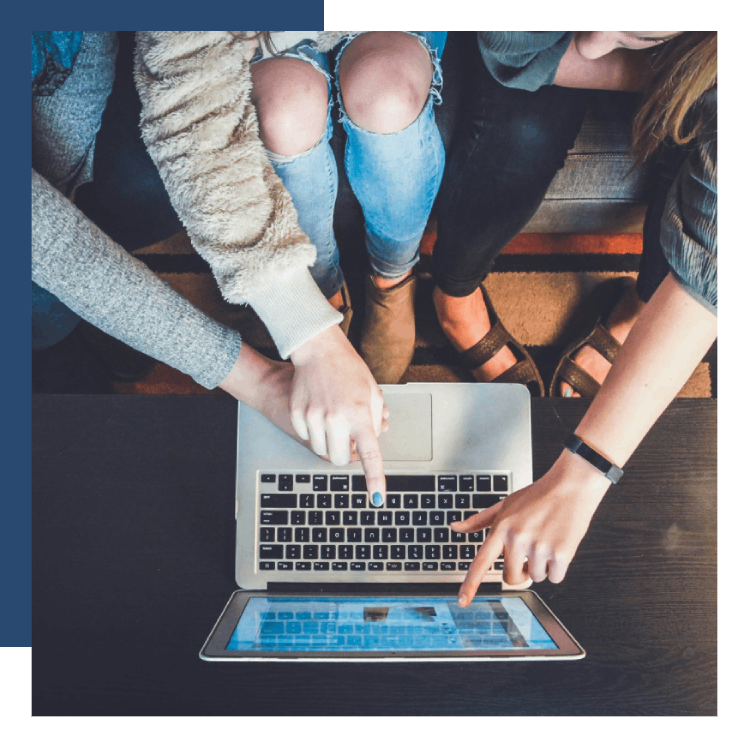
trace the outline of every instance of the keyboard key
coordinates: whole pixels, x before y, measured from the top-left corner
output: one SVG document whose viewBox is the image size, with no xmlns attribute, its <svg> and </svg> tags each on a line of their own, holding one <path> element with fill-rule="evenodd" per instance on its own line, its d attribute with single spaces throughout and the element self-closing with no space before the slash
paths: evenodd
<svg viewBox="0 0 750 748">
<path fill-rule="evenodd" d="M 495 492 L 499 492 L 508 493 L 508 475 L 493 475 L 493 489 Z"/>
<path fill-rule="evenodd" d="M 325 511 L 325 524 L 329 526 L 332 525 L 341 525 L 341 513 L 338 511 Z"/>
<path fill-rule="evenodd" d="M 482 543 L 484 539 L 484 534 L 482 530 L 468 534 L 468 538 L 469 542 Z"/>
<path fill-rule="evenodd" d="M 283 474 L 279 476 L 278 488 L 280 492 L 293 491 L 293 476 L 290 474 Z"/>
<path fill-rule="evenodd" d="M 429 528 L 417 528 L 417 542 L 422 543 L 430 543 L 432 540 L 432 530 Z"/>
<path fill-rule="evenodd" d="M 334 507 L 338 509 L 349 509 L 349 494 L 340 494 L 336 493 L 338 494 L 334 494 Z"/>
<path fill-rule="evenodd" d="M 458 559 L 458 547 L 455 545 L 442 545 L 442 559 Z"/>
<path fill-rule="evenodd" d="M 297 507 L 297 496 L 293 493 L 279 493 L 277 494 L 261 494 L 261 507 L 264 508 L 274 509 L 295 508 Z"/>
<path fill-rule="evenodd" d="M 326 475 L 313 475 L 312 483 L 313 485 L 313 490 L 316 492 L 324 492 L 328 490 L 328 480 Z"/>
<path fill-rule="evenodd" d="M 387 494 L 386 499 L 386 507 L 390 509 L 401 509 L 401 494 Z"/>
<path fill-rule="evenodd" d="M 422 565 L 422 570 L 425 571 L 437 571 L 438 567 L 438 563 L 436 562 L 423 562 Z"/>
<path fill-rule="evenodd" d="M 338 545 L 338 559 L 353 559 L 353 545 Z"/>
<path fill-rule="evenodd" d="M 301 555 L 301 549 L 300 545 L 294 544 L 295 545 L 290 544 L 285 547 L 285 559 L 300 559 Z"/>
<path fill-rule="evenodd" d="M 434 509 L 436 506 L 436 498 L 435 494 L 422 494 L 420 500 L 420 505 L 422 509 Z"/>
<path fill-rule="evenodd" d="M 390 559 L 401 560 L 406 557 L 406 545 L 392 545 L 390 548 Z"/>
<path fill-rule="evenodd" d="M 463 492 L 474 492 L 474 475 L 461 475 L 459 478 L 459 490 Z"/>
<path fill-rule="evenodd" d="M 330 509 L 332 504 L 332 499 L 331 494 L 327 493 L 321 493 L 317 495 L 316 506 L 320 509 Z"/>
<path fill-rule="evenodd" d="M 412 491 L 415 492 L 427 492 L 435 490 L 435 475 L 386 475 L 387 490 L 390 492 L 396 492 L 400 493 Z"/>
<path fill-rule="evenodd" d="M 458 569 L 461 571 L 467 571 L 470 567 L 471 566 L 470 562 L 459 562 L 458 565 Z"/>
<path fill-rule="evenodd" d="M 283 558 L 283 545 L 265 545 L 261 544 L 259 547 L 259 559 L 279 559 Z"/>
<path fill-rule="evenodd" d="M 260 541 L 266 543 L 272 543 L 276 540 L 274 527 L 269 527 L 265 526 L 260 528 Z"/>
<path fill-rule="evenodd" d="M 386 563 L 386 570 L 389 571 L 401 571 L 402 569 L 402 563 L 398 562 L 390 562 Z"/>
<path fill-rule="evenodd" d="M 446 562 L 444 561 L 440 563 L 440 571 L 455 571 L 456 567 L 456 562 Z"/>
<path fill-rule="evenodd" d="M 329 536 L 330 542 L 337 543 L 343 542 L 345 537 L 345 531 L 343 527 L 333 527 L 329 529 Z"/>
<path fill-rule="evenodd" d="M 428 516 L 426 511 L 418 511 L 412 513 L 412 525 L 416 526 L 427 525 L 427 516 Z"/>
<path fill-rule="evenodd" d="M 397 541 L 397 529 L 392 527 L 387 527 L 382 529 L 382 541 L 385 543 L 392 543 Z"/>
<path fill-rule="evenodd" d="M 327 544 L 321 546 L 320 551 L 320 557 L 323 559 L 336 559 L 336 546 L 334 545 Z"/>
<path fill-rule="evenodd" d="M 332 563 L 332 570 L 335 571 L 346 571 L 348 568 L 348 564 L 345 562 L 336 562 Z"/>
<path fill-rule="evenodd" d="M 352 562 L 350 565 L 351 570 L 354 571 L 365 571 L 366 569 L 366 565 L 365 563 L 360 561 L 361 562 Z M 346 565 L 345 563 L 344 566 Z"/>
<path fill-rule="evenodd" d="M 288 525 L 289 514 L 287 511 L 260 511 L 260 525 Z"/>
<path fill-rule="evenodd" d="M 458 533 L 451 530 L 450 537 L 450 543 L 461 543 L 466 542 L 466 537 L 465 533 Z"/>
<path fill-rule="evenodd" d="M 259 565 L 260 566 L 260 570 L 265 571 L 275 570 L 275 562 L 271 561 L 261 561 Z"/>
<path fill-rule="evenodd" d="M 420 565 L 419 563 L 413 562 L 406 562 L 404 565 L 405 570 L 408 571 L 419 571 Z"/>
<path fill-rule="evenodd" d="M 446 527 L 438 527 L 434 529 L 434 543 L 447 543 L 449 540 L 450 529 Z"/>
<path fill-rule="evenodd" d="M 360 524 L 363 526 L 370 526 L 375 524 L 375 511 L 361 511 L 360 514 Z"/>
<path fill-rule="evenodd" d="M 421 560 L 423 557 L 423 547 L 419 545 L 410 545 L 407 550 L 407 554 L 409 559 L 417 560 Z"/>
<path fill-rule="evenodd" d="M 483 509 L 493 506 L 502 498 L 497 494 L 482 494 L 476 493 L 473 497 L 472 506 L 476 509 Z"/>
<path fill-rule="evenodd" d="M 429 522 L 432 526 L 445 524 L 445 513 L 442 511 L 430 511 L 429 514 Z"/>
<path fill-rule="evenodd" d="M 370 546 L 364 545 L 358 545 L 355 550 L 355 554 L 357 559 L 368 560 L 371 558 L 371 550 Z"/>
<path fill-rule="evenodd" d="M 390 525 L 393 523 L 393 513 L 389 511 L 378 511 L 377 514 L 377 523 L 379 526 Z"/>
<path fill-rule="evenodd" d="M 349 491 L 349 475 L 330 475 L 330 491 Z"/>
<path fill-rule="evenodd" d="M 453 494 L 438 494 L 438 507 L 441 509 L 449 509 L 453 508 Z"/>
<path fill-rule="evenodd" d="M 330 567 L 329 562 L 325 561 L 318 561 L 313 564 L 314 571 L 328 571 Z"/>
<path fill-rule="evenodd" d="M 274 474 L 262 474 L 261 477 L 261 483 L 276 483 L 276 475 Z"/>
<path fill-rule="evenodd" d="M 367 509 L 367 494 L 353 494 L 351 497 L 351 508 L 356 509 Z"/>
<path fill-rule="evenodd" d="M 415 534 L 414 528 L 400 528 L 398 536 L 400 543 L 413 543 Z"/>
<path fill-rule="evenodd" d="M 312 526 L 321 525 L 323 524 L 323 511 L 308 511 L 308 524 Z"/>
<path fill-rule="evenodd" d="M 453 475 L 442 475 L 438 477 L 438 491 L 443 492 L 455 492 L 457 489 L 457 476 Z"/>
<path fill-rule="evenodd" d="M 314 545 L 303 545 L 303 559 L 317 559 L 319 550 L 318 546 Z"/>
<path fill-rule="evenodd" d="M 384 560 L 388 558 L 388 546 L 384 545 L 374 545 L 373 548 L 373 558 L 378 559 Z"/>
<path fill-rule="evenodd" d="M 460 548 L 459 555 L 461 559 L 473 559 L 475 556 L 475 547 L 472 545 L 461 545 Z"/>
<path fill-rule="evenodd" d="M 301 494 L 299 498 L 299 504 L 300 508 L 314 508 L 315 504 L 315 495 L 310 493 Z"/>
<path fill-rule="evenodd" d="M 358 543 L 362 542 L 362 528 L 356 527 L 351 527 L 346 530 L 346 538 L 348 543 Z"/>
<path fill-rule="evenodd" d="M 403 511 L 395 511 L 395 524 L 399 526 L 409 525 L 410 520 L 410 516 L 409 512 Z"/>
<path fill-rule="evenodd" d="M 470 494 L 456 494 L 455 499 L 455 504 L 454 504 L 457 509 L 466 509 L 470 508 Z"/>
<path fill-rule="evenodd" d="M 476 490 L 479 492 L 491 492 L 491 476 L 487 475 L 481 476 L 476 476 Z"/>
<path fill-rule="evenodd" d="M 295 570 L 298 571 L 309 571 L 311 570 L 311 566 L 310 562 L 297 562 L 295 565 Z"/>
<path fill-rule="evenodd" d="M 292 539 L 292 527 L 281 527 L 277 529 L 277 542 L 290 542 Z"/>
<path fill-rule="evenodd" d="M 310 527 L 295 527 L 294 530 L 294 539 L 295 543 L 309 543 L 310 537 Z"/>
<path fill-rule="evenodd" d="M 368 563 L 368 570 L 371 571 L 382 571 L 384 566 L 385 565 L 381 562 L 374 562 L 372 561 Z"/>
<path fill-rule="evenodd" d="M 323 527 L 313 527 L 312 530 L 312 541 L 316 543 L 327 543 L 327 528 Z"/>
<path fill-rule="evenodd" d="M 291 514 L 291 525 L 306 525 L 306 511 L 292 511 Z"/>
<path fill-rule="evenodd" d="M 358 525 L 358 513 L 355 511 L 344 511 L 343 514 L 343 523 L 345 526 Z"/>
<path fill-rule="evenodd" d="M 497 570 L 502 571 L 503 569 L 503 562 L 501 561 L 495 561 L 493 565 L 494 570 Z"/>
<path fill-rule="evenodd" d="M 425 548 L 425 559 L 440 559 L 440 545 L 426 545 Z"/>
<path fill-rule="evenodd" d="M 371 528 L 367 527 L 364 531 L 365 542 L 370 543 L 378 543 L 380 540 L 380 530 L 377 528 Z"/>
<path fill-rule="evenodd" d="M 454 522 L 462 520 L 462 513 L 459 511 L 450 511 L 446 513 L 446 524 L 450 524 Z"/>
<path fill-rule="evenodd" d="M 407 494 L 403 496 L 404 508 L 410 509 L 414 509 L 418 508 L 419 498 L 417 494 Z"/>
<path fill-rule="evenodd" d="M 311 481 L 311 476 L 307 474 L 297 474 L 295 477 L 295 483 L 309 484 Z"/>
<path fill-rule="evenodd" d="M 293 568 L 293 563 L 286 561 L 279 561 L 277 564 L 277 570 L 284 571 L 291 571 Z"/>
</svg>

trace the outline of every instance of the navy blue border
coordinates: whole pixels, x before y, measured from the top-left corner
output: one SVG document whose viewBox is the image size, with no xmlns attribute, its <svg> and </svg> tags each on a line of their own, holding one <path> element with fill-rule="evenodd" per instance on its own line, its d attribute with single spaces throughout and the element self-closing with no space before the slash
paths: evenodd
<svg viewBox="0 0 750 748">
<path fill-rule="evenodd" d="M 3 256 L 9 279 L 0 298 L 3 316 L 8 322 L 4 330 L 3 378 L 5 439 L 2 448 L 4 472 L 9 478 L 5 483 L 0 538 L 0 566 L 2 570 L 4 613 L 0 618 L 0 646 L 31 647 L 31 513 L 32 509 L 30 316 L 28 312 L 30 268 L 30 205 L 26 183 L 30 158 L 30 128 L 29 82 L 22 70 L 29 62 L 29 32 L 39 28 L 172 28 L 177 21 L 189 28 L 245 28 L 288 29 L 291 18 L 298 29 L 324 29 L 324 0 L 283 0 L 265 3 L 223 2 L 216 13 L 209 14 L 210 3 L 196 3 L 192 8 L 183 2 L 160 3 L 131 1 L 125 7 L 110 7 L 108 3 L 78 2 L 74 4 L 38 0 L 14 12 L 14 21 L 29 20 L 30 30 L 7 33 L 2 48 L 4 76 L 3 94 L 5 134 L 4 215 L 8 217 Z M 34 465 L 33 470 L 44 470 L 44 465 Z"/>
</svg>

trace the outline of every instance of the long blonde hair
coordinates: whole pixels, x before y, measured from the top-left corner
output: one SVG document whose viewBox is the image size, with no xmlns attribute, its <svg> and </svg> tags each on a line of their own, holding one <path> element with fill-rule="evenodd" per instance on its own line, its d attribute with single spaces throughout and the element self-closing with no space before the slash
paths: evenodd
<svg viewBox="0 0 750 748">
<path fill-rule="evenodd" d="M 717 84 L 717 32 L 685 32 L 658 47 L 652 54 L 650 79 L 641 105 L 633 123 L 633 142 L 632 151 L 637 163 L 641 163 L 657 149 L 660 144 L 670 139 L 681 146 L 695 138 L 705 124 L 698 108 L 694 106 L 704 93 Z"/>
</svg>

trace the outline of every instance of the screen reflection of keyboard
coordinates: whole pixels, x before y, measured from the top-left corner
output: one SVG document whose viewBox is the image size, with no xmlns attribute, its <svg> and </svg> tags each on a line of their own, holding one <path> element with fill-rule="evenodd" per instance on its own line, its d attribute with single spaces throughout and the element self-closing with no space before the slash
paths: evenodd
<svg viewBox="0 0 750 748">
<path fill-rule="evenodd" d="M 384 506 L 376 508 L 369 503 L 364 476 L 332 473 L 261 473 L 258 508 L 258 557 L 260 571 L 331 572 L 454 572 L 467 570 L 489 529 L 459 534 L 449 527 L 452 522 L 466 519 L 502 500 L 509 491 L 510 475 L 507 471 L 488 473 L 421 474 L 386 475 L 387 487 Z M 494 569 L 502 570 L 502 560 L 494 562 Z"/>
</svg>

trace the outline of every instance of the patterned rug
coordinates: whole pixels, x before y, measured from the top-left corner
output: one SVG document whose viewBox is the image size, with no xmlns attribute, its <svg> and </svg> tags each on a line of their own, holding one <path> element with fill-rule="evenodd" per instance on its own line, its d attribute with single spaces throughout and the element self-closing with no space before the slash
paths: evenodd
<svg viewBox="0 0 750 748">
<path fill-rule="evenodd" d="M 598 284 L 621 275 L 636 276 L 640 257 L 642 235 L 629 233 L 605 235 L 551 234 L 520 234 L 500 255 L 485 283 L 496 311 L 509 331 L 530 350 L 547 387 L 561 353 L 573 338 L 575 312 Z M 221 296 L 208 266 L 194 251 L 186 234 L 182 232 L 166 241 L 138 250 L 134 254 L 197 307 L 216 319 L 238 330 L 245 341 L 269 357 L 277 358 L 273 343 L 261 322 L 250 308 L 227 304 Z M 430 254 L 435 238 L 434 230 L 428 229 L 422 244 L 422 258 L 418 266 L 417 317 L 417 346 L 413 361 L 403 378 L 404 382 L 431 381 L 474 381 L 469 371 L 461 368 L 456 353 L 440 329 L 431 301 Z M 116 392 L 124 394 L 211 394 L 185 375 L 160 363 L 146 379 L 133 383 L 116 382 Z M 680 393 L 681 397 L 716 397 L 716 349 L 714 345 Z M 354 344 L 358 342 L 363 304 L 364 272 L 354 272 L 343 262 L 355 313 L 350 335 Z"/>
</svg>

